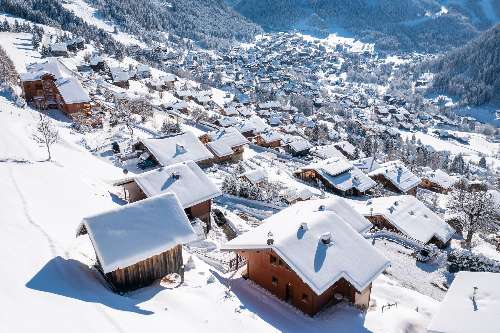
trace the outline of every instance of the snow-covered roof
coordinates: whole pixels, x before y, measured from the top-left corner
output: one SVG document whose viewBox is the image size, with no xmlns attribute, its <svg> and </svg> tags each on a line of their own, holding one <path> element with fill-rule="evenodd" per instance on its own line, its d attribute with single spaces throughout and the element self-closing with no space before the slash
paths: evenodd
<svg viewBox="0 0 500 333">
<path fill-rule="evenodd" d="M 69 104 L 78 103 L 86 103 L 91 101 L 89 96 L 81 84 L 76 78 L 72 77 L 66 78 L 61 78 L 56 81 L 56 85 L 65 103 Z"/>
<path fill-rule="evenodd" d="M 115 68 L 110 68 L 111 75 L 114 82 L 117 82 L 128 81 L 130 77 L 130 75 L 128 71 L 118 67 L 113 67 Z"/>
<path fill-rule="evenodd" d="M 227 128 L 220 129 L 216 131 L 209 132 L 208 135 L 212 141 L 224 140 L 232 147 L 239 146 L 250 143 L 235 127 L 231 127 Z"/>
<path fill-rule="evenodd" d="M 312 144 L 308 141 L 304 139 L 300 139 L 289 142 L 288 144 L 293 151 L 297 152 L 301 152 L 306 150 L 312 148 Z"/>
<path fill-rule="evenodd" d="M 259 134 L 259 135 L 264 142 L 266 143 L 270 143 L 276 141 L 281 140 L 281 134 L 276 131 L 268 130 L 266 131 Z"/>
<path fill-rule="evenodd" d="M 449 189 L 460 180 L 457 177 L 448 175 L 447 173 L 439 169 L 435 170 L 433 170 L 426 172 L 423 176 L 423 177 L 431 182 L 436 184 L 440 186 L 445 189 Z"/>
<path fill-rule="evenodd" d="M 366 201 L 361 201 L 351 200 L 350 203 L 360 213 L 366 216 L 379 215 L 383 216 L 396 228 L 402 233 L 423 243 L 429 242 L 433 236 L 443 242 L 447 242 L 456 231 L 436 214 L 412 195 L 401 195 L 399 196 L 394 196 L 374 198 Z"/>
<path fill-rule="evenodd" d="M 364 172 L 368 173 L 379 168 L 380 164 L 378 163 L 374 157 L 365 157 L 367 158 L 363 158 L 353 161 L 352 162 L 354 166 L 355 166 Z"/>
<path fill-rule="evenodd" d="M 335 142 L 334 146 L 344 151 L 348 154 L 353 156 L 356 148 L 349 142 L 347 141 L 341 141 L 336 143 Z"/>
<path fill-rule="evenodd" d="M 179 244 L 187 243 L 196 239 L 196 235 L 193 230 L 188 219 L 175 194 L 168 193 L 157 196 L 92 216 L 84 218 L 82 222 L 89 235 L 104 273 L 108 273 L 120 268 L 124 268 L 164 252 Z"/>
<path fill-rule="evenodd" d="M 286 191 L 285 196 L 286 198 L 289 202 L 300 199 L 301 200 L 305 200 L 309 199 L 314 196 L 313 192 L 307 188 L 303 188 L 301 189 L 290 189 Z"/>
<path fill-rule="evenodd" d="M 412 172 L 400 161 L 392 161 L 381 164 L 381 167 L 373 171 L 368 174 L 370 176 L 375 176 L 382 175 L 386 179 L 390 181 L 394 186 L 404 193 L 415 187 L 419 185 L 422 180 Z"/>
<path fill-rule="evenodd" d="M 267 178 L 267 174 L 265 170 L 261 168 L 256 168 L 258 169 L 251 170 L 244 173 L 239 176 L 244 177 L 254 185 L 266 180 Z"/>
<path fill-rule="evenodd" d="M 62 78 L 67 78 L 72 76 L 71 71 L 56 58 L 48 58 L 47 60 L 39 63 L 35 63 L 27 66 L 27 72 L 20 75 L 22 81 L 33 81 L 40 80 L 44 74 L 52 74 L 56 80 Z"/>
<path fill-rule="evenodd" d="M 255 134 L 257 134 L 266 131 L 269 127 L 269 125 L 265 123 L 263 119 L 256 115 L 254 115 L 242 123 L 237 125 L 236 128 L 242 133 L 251 131 Z"/>
<path fill-rule="evenodd" d="M 214 198 L 221 195 L 221 191 L 207 176 L 195 162 L 190 161 L 178 163 L 143 173 L 133 178 L 136 183 L 143 191 L 148 198 L 166 192 L 171 193 L 175 193 L 183 208 L 187 208 L 197 204 Z"/>
<path fill-rule="evenodd" d="M 353 168 L 353 166 L 348 160 L 343 157 L 333 157 L 309 165 L 301 168 L 301 169 L 306 170 L 310 169 L 315 170 L 320 173 L 324 173 L 331 176 L 335 176 L 345 172 Z"/>
<path fill-rule="evenodd" d="M 261 225 L 241 235 L 225 244 L 221 248 L 227 250 L 249 250 L 270 249 L 276 252 L 290 267 L 316 294 L 320 295 L 341 278 L 345 279 L 359 291 L 363 290 L 389 265 L 389 261 L 375 248 L 352 226 L 357 224 L 356 219 L 366 220 L 359 216 L 340 198 L 333 198 L 322 200 L 306 201 L 295 204 L 266 219 Z M 326 233 L 331 233 L 331 244 L 324 244 L 319 238 Z M 273 238 L 273 243 L 268 245 L 268 238 Z M 305 222 L 306 228 L 300 228 Z"/>
<path fill-rule="evenodd" d="M 327 173 L 321 172 L 320 173 L 324 179 L 328 181 L 333 187 L 341 191 L 347 191 L 354 188 L 361 192 L 365 192 L 377 185 L 377 183 L 356 167 L 353 167 L 343 172 L 334 176 Z"/>
<path fill-rule="evenodd" d="M 487 272 L 472 272 L 460 271 L 456 276 L 439 307 L 428 328 L 428 333 L 450 333 L 454 332 L 467 333 L 495 333 L 499 331 L 500 323 L 500 274 Z"/>
<path fill-rule="evenodd" d="M 151 152 L 161 165 L 166 166 L 176 163 L 191 160 L 195 162 L 204 161 L 213 158 L 212 154 L 192 132 L 186 132 L 181 134 L 159 139 L 142 139 L 140 140 L 148 149 Z"/>
<path fill-rule="evenodd" d="M 341 158 L 345 158 L 343 154 L 332 144 L 328 145 L 320 146 L 316 146 L 313 150 L 314 154 L 321 158 L 325 159 L 334 157 Z"/>
</svg>

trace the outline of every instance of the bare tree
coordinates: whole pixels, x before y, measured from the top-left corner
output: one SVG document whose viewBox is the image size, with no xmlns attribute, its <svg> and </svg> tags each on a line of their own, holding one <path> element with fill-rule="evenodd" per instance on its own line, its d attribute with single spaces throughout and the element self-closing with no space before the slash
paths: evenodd
<svg viewBox="0 0 500 333">
<path fill-rule="evenodd" d="M 113 111 L 112 115 L 118 123 L 124 124 L 130 132 L 130 135 L 133 136 L 134 131 L 133 127 L 136 122 L 136 115 L 140 116 L 143 122 L 152 117 L 153 115 L 153 106 L 145 98 L 141 98 L 132 100 L 121 98 L 115 100 L 115 104 L 116 108 Z"/>
<path fill-rule="evenodd" d="M 37 125 L 35 133 L 33 134 L 33 138 L 37 143 L 45 145 L 47 150 L 48 156 L 48 161 L 52 160 L 51 159 L 51 147 L 54 143 L 58 141 L 59 137 L 58 131 L 56 127 L 54 127 L 50 118 L 45 115 L 40 115 L 40 119 Z"/>
<path fill-rule="evenodd" d="M 472 239 L 475 233 L 480 232 L 495 232 L 499 230 L 500 226 L 495 216 L 495 206 L 490 194 L 483 188 L 474 187 L 468 186 L 463 179 L 451 193 L 448 203 L 448 209 L 455 214 L 459 223 L 463 230 L 467 232 L 465 243 L 470 247 Z"/>
</svg>

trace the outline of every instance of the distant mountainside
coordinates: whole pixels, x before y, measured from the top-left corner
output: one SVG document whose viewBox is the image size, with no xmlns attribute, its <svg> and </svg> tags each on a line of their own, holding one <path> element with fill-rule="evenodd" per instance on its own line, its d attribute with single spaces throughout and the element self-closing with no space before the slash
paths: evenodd
<svg viewBox="0 0 500 333">
<path fill-rule="evenodd" d="M 473 1 L 461 0 L 302 0 L 225 0 L 237 11 L 268 31 L 282 31 L 297 30 L 321 36 L 337 31 L 348 32 L 368 42 L 375 42 L 378 48 L 390 50 L 414 50 L 439 51 L 449 47 L 461 45 L 475 37 L 482 31 L 500 21 L 500 1 L 492 0 Z"/>
<path fill-rule="evenodd" d="M 500 101 L 500 24 L 482 34 L 477 38 L 466 45 L 449 52 L 431 64 L 431 70 L 437 73 L 433 79 L 432 90 L 446 93 L 460 97 L 463 103 L 479 105 L 492 101 Z"/>
<path fill-rule="evenodd" d="M 167 32 L 181 37 L 188 38 L 201 43 L 204 47 L 216 48 L 224 45 L 233 40 L 245 41 L 250 39 L 256 34 L 262 32 L 261 28 L 240 15 L 230 7 L 222 0 L 177 0 L 173 1 L 159 0 L 87 0 L 106 18 L 112 20 L 127 32 L 139 36 L 159 32 Z"/>
</svg>

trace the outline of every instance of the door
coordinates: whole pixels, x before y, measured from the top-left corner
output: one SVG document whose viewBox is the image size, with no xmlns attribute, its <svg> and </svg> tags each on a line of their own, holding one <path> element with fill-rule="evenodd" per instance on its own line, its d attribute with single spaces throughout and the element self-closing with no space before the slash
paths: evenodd
<svg viewBox="0 0 500 333">
<path fill-rule="evenodd" d="M 285 296 L 285 300 L 287 303 L 292 304 L 293 300 L 293 287 L 291 283 L 287 283 L 286 285 Z"/>
</svg>

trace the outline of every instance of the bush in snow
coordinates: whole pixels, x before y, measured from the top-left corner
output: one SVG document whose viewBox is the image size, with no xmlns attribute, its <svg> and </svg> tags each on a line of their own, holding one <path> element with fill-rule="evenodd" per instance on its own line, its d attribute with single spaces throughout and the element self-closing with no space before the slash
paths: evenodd
<svg viewBox="0 0 500 333">
<path fill-rule="evenodd" d="M 470 251 L 466 250 L 459 249 L 455 249 L 448 254 L 448 270 L 453 273 L 460 271 L 483 272 L 489 272 L 500 273 L 500 262 L 490 259 L 480 254 L 475 254 Z"/>
</svg>

